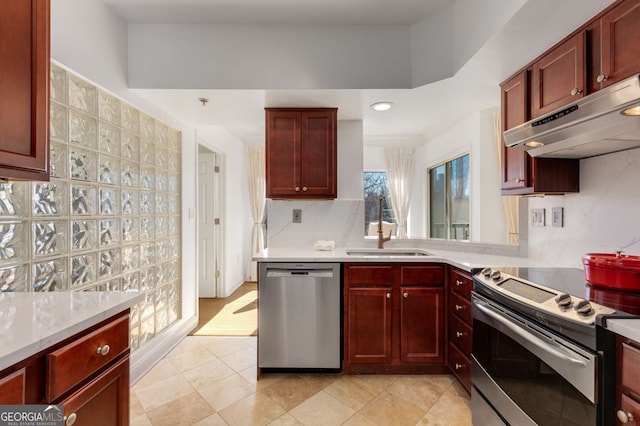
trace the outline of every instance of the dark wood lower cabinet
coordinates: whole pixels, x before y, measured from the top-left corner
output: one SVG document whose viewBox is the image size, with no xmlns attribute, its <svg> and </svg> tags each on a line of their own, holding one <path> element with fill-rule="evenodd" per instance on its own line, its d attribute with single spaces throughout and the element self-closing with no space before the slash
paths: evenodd
<svg viewBox="0 0 640 426">
<path fill-rule="evenodd" d="M 400 331 L 401 342 L 400 353 L 400 360 L 405 363 L 444 363 L 443 335 L 444 325 L 444 288 L 402 288 Z"/>
<path fill-rule="evenodd" d="M 19 362 L 0 372 L 0 404 L 63 404 L 67 424 L 98 426 L 127 426 L 129 422 L 129 389 L 130 383 L 129 360 L 129 309 L 122 312 Z"/>
<path fill-rule="evenodd" d="M 449 371 L 445 365 L 444 316 L 444 269 L 443 265 L 419 264 L 359 264 L 345 264 L 344 274 L 345 290 L 344 305 L 344 374 L 371 373 L 385 374 L 404 373 L 443 373 Z"/>
<path fill-rule="evenodd" d="M 75 418 L 75 425 L 80 426 L 84 425 L 95 426 L 125 426 L 129 424 L 129 358 L 126 356 L 93 380 L 67 398 L 58 403 L 63 404 L 65 418 L 70 419 Z"/>
</svg>

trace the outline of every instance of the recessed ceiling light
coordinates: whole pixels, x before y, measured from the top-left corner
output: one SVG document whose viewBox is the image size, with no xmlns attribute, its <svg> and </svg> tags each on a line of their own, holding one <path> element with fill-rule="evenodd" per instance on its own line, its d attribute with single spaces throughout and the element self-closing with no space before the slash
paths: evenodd
<svg viewBox="0 0 640 426">
<path fill-rule="evenodd" d="M 376 111 L 386 111 L 390 109 L 391 109 L 393 104 L 390 102 L 376 102 L 370 106 L 370 108 Z"/>
<path fill-rule="evenodd" d="M 528 147 L 535 148 L 539 147 L 544 146 L 544 143 L 537 141 L 528 141 L 530 142 L 526 142 L 524 145 Z"/>
<path fill-rule="evenodd" d="M 635 106 L 624 110 L 623 112 L 622 110 L 622 114 L 628 116 L 639 116 L 640 114 L 640 106 Z"/>
</svg>

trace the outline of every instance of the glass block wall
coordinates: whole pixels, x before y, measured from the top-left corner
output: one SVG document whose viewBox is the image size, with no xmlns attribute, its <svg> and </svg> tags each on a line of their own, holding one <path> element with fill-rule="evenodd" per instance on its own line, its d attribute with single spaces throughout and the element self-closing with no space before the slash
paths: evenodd
<svg viewBox="0 0 640 426">
<path fill-rule="evenodd" d="M 0 182 L 0 291 L 145 291 L 145 300 L 132 308 L 130 339 L 134 351 L 180 317 L 181 278 L 180 267 L 180 201 L 181 133 L 71 72 L 51 63 L 50 108 L 50 182 Z"/>
</svg>

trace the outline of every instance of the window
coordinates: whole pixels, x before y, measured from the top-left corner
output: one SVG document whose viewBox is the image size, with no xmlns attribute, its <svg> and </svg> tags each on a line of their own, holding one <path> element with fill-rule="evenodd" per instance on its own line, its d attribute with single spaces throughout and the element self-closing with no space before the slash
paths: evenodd
<svg viewBox="0 0 640 426">
<path fill-rule="evenodd" d="M 429 221 L 430 237 L 455 240 L 469 240 L 469 155 L 467 154 L 428 170 L 429 188 Z"/>
<path fill-rule="evenodd" d="M 372 222 L 378 223 L 380 197 L 382 197 L 382 213 L 384 222 L 396 223 L 395 215 L 393 211 L 389 194 L 389 187 L 386 172 L 363 172 L 365 211 L 364 210 L 365 222 L 365 235 L 376 235 L 378 234 L 369 232 L 369 227 Z"/>
</svg>

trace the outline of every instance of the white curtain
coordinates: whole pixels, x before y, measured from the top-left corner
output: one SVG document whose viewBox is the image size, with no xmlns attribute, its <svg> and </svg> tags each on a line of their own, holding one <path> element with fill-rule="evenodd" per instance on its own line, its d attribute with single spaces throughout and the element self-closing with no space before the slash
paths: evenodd
<svg viewBox="0 0 640 426">
<path fill-rule="evenodd" d="M 402 238 L 407 238 L 407 223 L 411 194 L 415 168 L 415 151 L 414 147 L 400 147 L 396 148 L 384 148 L 384 158 L 386 171 L 389 184 L 390 196 L 392 205 L 398 225 L 397 230 L 397 237 Z"/>
<path fill-rule="evenodd" d="M 251 249 L 252 255 L 259 254 L 264 248 L 264 239 L 265 227 L 263 223 L 266 203 L 265 190 L 265 151 L 263 146 L 252 146 L 247 149 L 246 153 L 248 166 L 247 171 L 251 211 L 253 222 Z M 255 262 L 251 262 L 251 279 L 257 279 L 257 275 Z"/>
<path fill-rule="evenodd" d="M 502 196 L 503 207 L 508 228 L 508 241 L 513 244 L 517 244 L 519 240 L 518 208 L 519 198 L 518 196 Z M 494 112 L 493 121 L 494 146 L 497 160 L 497 166 L 500 170 L 502 166 L 501 156 L 502 158 L 502 146 L 503 146 L 501 121 L 500 112 Z"/>
</svg>

